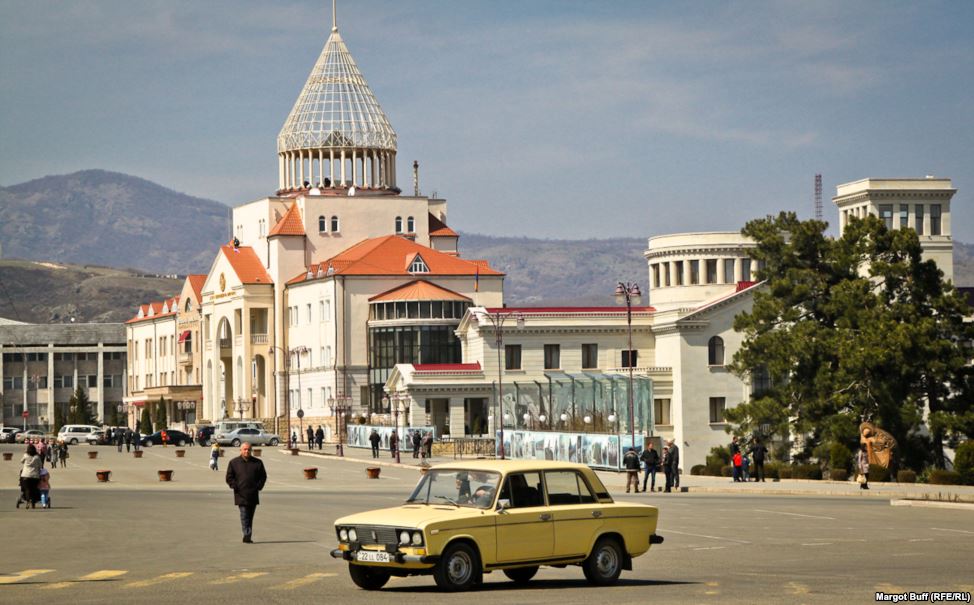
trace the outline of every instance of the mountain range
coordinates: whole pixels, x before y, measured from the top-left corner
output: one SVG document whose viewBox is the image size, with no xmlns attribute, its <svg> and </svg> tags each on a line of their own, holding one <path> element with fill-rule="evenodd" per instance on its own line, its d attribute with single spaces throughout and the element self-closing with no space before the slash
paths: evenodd
<svg viewBox="0 0 974 605">
<path fill-rule="evenodd" d="M 219 245 L 227 239 L 230 207 L 216 201 L 186 195 L 134 176 L 101 170 L 87 170 L 67 175 L 49 176 L 0 189 L 0 254 L 1 258 L 43 262 L 23 263 L 0 260 L 0 316 L 13 317 L 14 308 L 23 321 L 58 321 L 73 316 L 78 321 L 117 321 L 131 316 L 136 304 L 177 294 L 179 282 L 161 276 L 207 272 Z M 596 240 L 553 240 L 491 236 L 461 232 L 460 246 L 463 257 L 489 260 L 493 266 L 506 273 L 505 300 L 512 305 L 610 305 L 617 281 L 645 282 L 648 272 L 643 254 L 647 238 L 619 238 Z M 955 283 L 974 286 L 974 246 L 955 242 Z"/>
</svg>

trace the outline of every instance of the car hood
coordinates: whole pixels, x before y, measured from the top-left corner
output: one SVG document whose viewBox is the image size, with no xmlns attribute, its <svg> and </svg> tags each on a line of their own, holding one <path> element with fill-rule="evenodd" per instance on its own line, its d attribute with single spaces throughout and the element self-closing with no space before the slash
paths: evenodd
<svg viewBox="0 0 974 605">
<path fill-rule="evenodd" d="M 450 521 L 471 518 L 480 518 L 491 512 L 488 510 L 466 507 L 457 507 L 447 504 L 406 504 L 399 506 L 373 510 L 354 514 L 343 517 L 335 521 L 335 525 L 371 525 L 418 528 L 422 528 L 433 522 Z"/>
</svg>

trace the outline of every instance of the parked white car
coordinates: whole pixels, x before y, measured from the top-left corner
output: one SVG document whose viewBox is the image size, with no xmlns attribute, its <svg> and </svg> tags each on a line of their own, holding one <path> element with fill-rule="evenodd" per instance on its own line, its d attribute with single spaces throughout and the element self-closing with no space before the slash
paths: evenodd
<svg viewBox="0 0 974 605">
<path fill-rule="evenodd" d="M 102 432 L 102 428 L 92 425 L 63 425 L 58 433 L 58 440 L 73 445 L 83 442 L 88 442 L 90 434 Z"/>
<path fill-rule="evenodd" d="M 280 441 L 279 437 L 272 433 L 268 433 L 260 429 L 247 427 L 234 430 L 217 438 L 218 443 L 235 447 L 239 446 L 243 443 L 249 443 L 253 445 L 268 445 L 273 447 L 278 445 Z"/>
</svg>

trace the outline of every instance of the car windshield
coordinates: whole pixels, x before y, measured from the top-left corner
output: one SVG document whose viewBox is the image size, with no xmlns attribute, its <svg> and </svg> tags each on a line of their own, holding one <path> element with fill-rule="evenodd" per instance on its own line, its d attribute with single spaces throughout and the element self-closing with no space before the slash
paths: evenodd
<svg viewBox="0 0 974 605">
<path fill-rule="evenodd" d="M 448 504 L 460 507 L 488 508 L 492 505 L 501 474 L 494 472 L 442 469 L 444 470 L 431 470 L 426 473 L 415 488 L 407 503 L 440 504 Z"/>
</svg>

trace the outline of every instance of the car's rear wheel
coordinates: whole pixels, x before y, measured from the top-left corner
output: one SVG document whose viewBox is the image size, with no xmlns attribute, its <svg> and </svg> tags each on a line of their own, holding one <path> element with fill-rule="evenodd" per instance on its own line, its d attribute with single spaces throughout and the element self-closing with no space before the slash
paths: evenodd
<svg viewBox="0 0 974 605">
<path fill-rule="evenodd" d="M 70 442 L 72 446 L 73 445 L 77 445 L 79 443 L 77 438 L 72 438 Z"/>
<path fill-rule="evenodd" d="M 272 447 L 275 447 L 279 445 L 279 440 L 275 438 L 270 440 L 270 444 L 268 444 Z"/>
<path fill-rule="evenodd" d="M 234 439 L 233 441 L 232 439 L 231 445 L 234 447 L 239 447 L 241 443 L 242 442 L 238 439 Z"/>
<path fill-rule="evenodd" d="M 349 574 L 354 584 L 360 588 L 367 590 L 379 590 L 387 583 L 390 577 L 389 572 L 376 568 L 349 563 Z"/>
<path fill-rule="evenodd" d="M 150 440 L 146 440 L 142 445 L 144 447 L 151 447 L 153 444 L 154 443 Z"/>
<path fill-rule="evenodd" d="M 526 584 L 535 576 L 539 569 L 538 565 L 530 567 L 524 567 L 512 569 L 507 569 L 503 570 L 504 575 L 508 577 L 511 580 L 518 584 Z"/>
<path fill-rule="evenodd" d="M 439 588 L 449 591 L 460 591 L 468 589 L 480 581 L 482 573 L 478 554 L 475 549 L 466 543 L 460 542 L 448 546 L 434 569 L 434 579 Z"/>
<path fill-rule="evenodd" d="M 596 585 L 610 585 L 616 582 L 621 573 L 623 564 L 624 554 L 618 541 L 614 538 L 601 538 L 596 544 L 588 558 L 584 561 L 583 566 L 584 575 L 589 582 Z"/>
<path fill-rule="evenodd" d="M 176 444 L 178 447 L 182 447 L 186 444 L 185 440 L 181 439 L 179 439 Z"/>
</svg>

